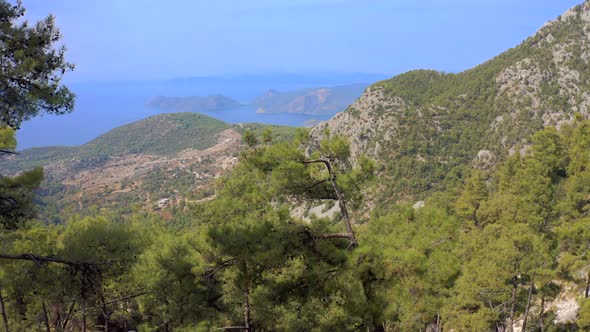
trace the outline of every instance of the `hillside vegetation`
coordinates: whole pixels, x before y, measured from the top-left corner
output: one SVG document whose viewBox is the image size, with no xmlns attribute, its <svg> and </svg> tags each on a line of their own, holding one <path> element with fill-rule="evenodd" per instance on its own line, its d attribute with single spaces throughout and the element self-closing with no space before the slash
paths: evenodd
<svg viewBox="0 0 590 332">
<path fill-rule="evenodd" d="M 71 330 L 77 330 L 86 321 L 115 330 L 125 326 L 143 331 L 166 326 L 167 330 L 208 331 L 234 325 L 250 331 L 413 331 L 420 330 L 491 331 L 521 328 L 525 331 L 575 331 L 590 328 L 588 256 L 590 195 L 590 123 L 579 116 L 573 124 L 547 128 L 533 135 L 530 151 L 523 157 L 515 153 L 490 174 L 472 168 L 465 183 L 455 189 L 459 193 L 437 193 L 420 206 L 396 205 L 387 213 L 372 215 L 366 223 L 353 225 L 354 235 L 346 232 L 347 210 L 364 206 L 363 187 L 379 180 L 373 176 L 374 163 L 364 158 L 351 165 L 348 141 L 337 134 L 322 142 L 318 151 L 307 157 L 304 152 L 305 135 L 291 142 L 253 144 L 241 153 L 240 160 L 217 186 L 215 198 L 199 204 L 174 208 L 172 217 L 134 213 L 124 222 L 97 210 L 87 218 L 73 217 L 65 224 L 20 229 L 5 251 L 11 253 L 25 250 L 38 260 L 56 256 L 69 262 L 78 273 L 54 263 L 42 268 L 26 261 L 9 264 L 0 279 L 8 299 L 11 326 L 30 327 L 43 304 L 60 325 L 67 316 Z M 311 224 L 289 215 L 292 200 L 335 201 L 341 212 L 332 218 L 311 217 Z M 81 315 L 68 314 L 68 303 L 80 313 L 80 303 L 104 308 Z M 20 276 L 42 273 L 42 277 L 25 282 Z M 573 302 L 573 311 L 562 310 Z"/>
<path fill-rule="evenodd" d="M 43 176 L 40 167 L 13 177 L 0 177 L 0 300 L 5 330 L 98 331 L 308 331 L 428 332 L 457 331 L 499 332 L 590 331 L 590 75 L 590 4 L 589 0 L 550 23 L 520 45 L 475 68 L 454 75 L 426 70 L 412 71 L 373 85 L 348 109 L 309 131 L 254 124 L 230 125 L 196 114 L 161 115 L 120 128 L 81 147 L 29 151 L 2 162 L 30 166 L 43 161 L 30 154 L 36 151 L 47 160 L 45 184 L 40 187 L 44 214 L 36 219 L 34 194 Z M 0 147 L 14 145 L 12 128 L 0 127 Z"/>
<path fill-rule="evenodd" d="M 152 210 L 175 205 L 182 201 L 199 200 L 213 195 L 213 180 L 228 171 L 235 162 L 242 147 L 241 135 L 247 131 L 259 136 L 266 130 L 270 130 L 277 142 L 294 138 L 296 128 L 257 124 L 232 125 L 198 113 L 174 113 L 158 115 L 116 128 L 81 146 L 69 147 L 44 147 L 24 150 L 18 155 L 0 160 L 0 169 L 5 174 L 13 174 L 36 167 L 44 167 L 45 179 L 39 190 L 40 198 L 43 202 L 43 218 L 62 219 L 60 211 L 66 210 L 82 212 L 98 208 L 128 213 L 133 210 L 143 209 Z"/>
<path fill-rule="evenodd" d="M 101 155 L 99 154 L 114 156 L 133 153 L 164 155 L 170 155 L 189 148 L 203 150 L 217 144 L 217 135 L 222 131 L 231 127 L 231 125 L 207 116 L 196 113 L 176 113 L 159 115 L 116 128 L 82 146 L 83 153 Z"/>
<path fill-rule="evenodd" d="M 457 74 L 423 70 L 412 71 L 375 84 L 344 112 L 316 127 L 312 134 L 318 142 L 326 129 L 351 137 L 353 154 L 365 153 L 381 162 L 385 168 L 382 173 L 385 182 L 381 189 L 381 196 L 401 200 L 425 197 L 429 193 L 454 187 L 463 180 L 466 168 L 473 165 L 487 169 L 513 153 L 526 150 L 532 134 L 546 126 L 558 125 L 571 120 L 574 112 L 579 112 L 587 118 L 590 114 L 590 67 L 588 63 L 590 56 L 590 43 L 587 37 L 590 26 L 588 4 L 573 8 L 558 19 L 544 26 L 541 30 L 518 46 L 472 69 Z"/>
<path fill-rule="evenodd" d="M 64 146 L 33 148 L 22 151 L 18 156 L 0 160 L 0 169 L 13 173 L 21 170 L 38 166 L 46 166 L 53 162 L 70 159 L 102 160 L 107 157 L 114 157 L 132 154 L 145 154 L 163 156 L 173 155 L 187 149 L 193 149 L 204 150 L 217 144 L 218 134 L 224 130 L 233 128 L 239 132 L 250 130 L 259 134 L 266 128 L 271 128 L 277 139 L 284 140 L 293 137 L 296 129 L 282 126 L 255 124 L 249 124 L 231 125 L 208 116 L 196 113 L 169 113 L 155 116 L 116 128 L 81 146 L 68 147 Z"/>
</svg>

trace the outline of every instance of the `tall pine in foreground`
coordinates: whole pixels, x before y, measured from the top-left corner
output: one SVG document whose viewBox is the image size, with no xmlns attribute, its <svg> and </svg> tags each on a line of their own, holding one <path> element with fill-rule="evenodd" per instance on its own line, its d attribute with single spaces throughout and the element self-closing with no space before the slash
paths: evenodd
<svg viewBox="0 0 590 332">
<path fill-rule="evenodd" d="M 55 114 L 64 114 L 73 110 L 75 96 L 61 82 L 63 75 L 74 67 L 65 60 L 65 47 L 58 44 L 61 36 L 52 16 L 32 24 L 24 19 L 25 9 L 19 0 L 15 5 L 5 0 L 0 0 L 0 151 L 3 155 L 12 154 L 16 146 L 14 131 L 20 128 L 22 122 L 44 113 Z M 4 177 L 0 178 L 0 225 L 7 229 L 15 229 L 28 219 L 32 219 L 35 210 L 31 204 L 31 191 L 39 186 L 42 176 L 42 170 L 36 169 L 12 178 Z"/>
<path fill-rule="evenodd" d="M 0 153 L 4 156 L 15 153 L 16 143 L 13 131 L 19 129 L 22 122 L 43 113 L 62 114 L 72 111 L 74 107 L 74 95 L 61 82 L 64 73 L 73 69 L 73 65 L 65 61 L 65 47 L 58 44 L 61 36 L 52 16 L 32 24 L 24 19 L 25 10 L 20 1 L 14 4 L 5 0 L 0 0 Z M 16 232 L 25 231 L 36 210 L 33 201 L 33 192 L 39 185 L 44 175 L 39 167 L 14 177 L 0 176 L 0 234 L 3 244 L 0 248 L 1 259 L 14 259 L 33 260 L 30 252 L 21 252 L 10 255 L 6 243 L 11 244 Z M 10 329 L 3 289 L 3 285 L 0 280 L 0 308 L 5 331 Z M 14 280 L 19 273 L 9 274 L 3 267 L 1 277 Z M 21 316 L 25 314 L 20 291 L 17 300 Z"/>
<path fill-rule="evenodd" d="M 18 129 L 23 121 L 28 120 L 43 113 L 56 114 L 62 114 L 73 111 L 74 105 L 74 95 L 61 82 L 64 73 L 73 69 L 73 65 L 65 61 L 65 46 L 57 44 L 61 37 L 53 16 L 49 16 L 33 24 L 27 21 L 23 21 L 25 10 L 20 0 L 14 5 L 6 0 L 0 0 L 0 121 L 14 129 Z"/>
</svg>

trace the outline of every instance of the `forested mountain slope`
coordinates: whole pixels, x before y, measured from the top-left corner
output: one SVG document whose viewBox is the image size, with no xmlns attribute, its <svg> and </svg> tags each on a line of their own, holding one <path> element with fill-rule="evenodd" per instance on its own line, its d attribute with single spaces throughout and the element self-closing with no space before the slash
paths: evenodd
<svg viewBox="0 0 590 332">
<path fill-rule="evenodd" d="M 212 180 L 220 176 L 235 163 L 242 147 L 241 136 L 246 129 L 259 134 L 266 128 L 271 128 L 277 140 L 293 137 L 295 128 L 252 124 L 231 125 L 198 113 L 173 113 L 158 115 L 123 126 L 114 129 L 81 146 L 67 147 L 49 147 L 28 149 L 19 154 L 0 160 L 0 168 L 4 174 L 13 174 L 38 166 L 44 167 L 45 179 L 40 191 L 41 197 L 45 204 L 46 216 L 56 214 L 67 206 L 77 210 L 86 210 L 98 205 L 103 209 L 137 209 L 141 208 L 156 209 L 176 203 L 181 200 L 198 200 L 212 195 Z"/>
<path fill-rule="evenodd" d="M 472 69 L 455 74 L 426 70 L 412 71 L 375 84 L 345 111 L 326 122 L 316 126 L 311 134 L 318 143 L 327 130 L 350 137 L 353 155 L 365 154 L 382 162 L 384 168 L 381 173 L 383 180 L 380 196 L 401 200 L 424 196 L 429 192 L 451 188 L 461 181 L 466 167 L 488 168 L 512 153 L 526 151 L 532 134 L 546 126 L 557 126 L 572 119 L 573 113 L 578 112 L 588 117 L 590 113 L 590 3 L 586 2 L 570 10 L 554 21 L 548 23 L 521 44 Z"/>
</svg>

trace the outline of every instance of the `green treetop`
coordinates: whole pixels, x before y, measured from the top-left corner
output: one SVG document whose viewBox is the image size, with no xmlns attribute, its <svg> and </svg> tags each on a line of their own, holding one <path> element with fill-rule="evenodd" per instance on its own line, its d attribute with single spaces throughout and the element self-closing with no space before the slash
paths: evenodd
<svg viewBox="0 0 590 332">
<path fill-rule="evenodd" d="M 0 120 L 13 128 L 18 129 L 23 121 L 45 112 L 52 114 L 62 114 L 72 111 L 74 106 L 74 94 L 61 84 L 61 80 L 64 73 L 73 69 L 73 65 L 65 61 L 65 47 L 55 45 L 62 38 L 52 15 L 36 23 L 31 26 L 27 21 L 22 21 L 25 11 L 20 1 L 13 5 L 5 0 L 1 0 L 0 5 L 0 92 Z"/>
</svg>

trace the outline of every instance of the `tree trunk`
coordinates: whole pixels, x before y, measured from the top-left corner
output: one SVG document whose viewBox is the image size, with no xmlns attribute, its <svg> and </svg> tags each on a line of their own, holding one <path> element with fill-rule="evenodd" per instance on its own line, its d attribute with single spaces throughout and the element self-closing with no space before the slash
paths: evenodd
<svg viewBox="0 0 590 332">
<path fill-rule="evenodd" d="M 514 276 L 513 279 L 512 301 L 512 302 L 510 314 L 510 332 L 514 332 L 514 317 L 516 309 L 516 304 L 517 286 L 518 288 L 517 280 L 517 276 Z"/>
<path fill-rule="evenodd" d="M 544 311 L 545 299 L 545 295 L 543 295 L 541 299 L 541 306 L 539 318 L 539 327 L 541 332 L 544 332 Z"/>
<path fill-rule="evenodd" d="M 82 302 L 82 316 L 83 332 L 85 332 L 87 331 L 86 318 L 86 303 L 84 299 Z"/>
<path fill-rule="evenodd" d="M 244 315 L 245 327 L 246 331 L 251 332 L 255 331 L 251 325 L 250 309 L 249 298 L 249 289 L 245 288 L 243 292 L 244 298 L 244 304 L 243 302 L 244 310 Z"/>
<path fill-rule="evenodd" d="M 384 328 L 383 324 L 377 323 L 375 325 L 374 323 L 372 330 L 370 331 L 375 332 L 385 332 L 385 328 Z"/>
<path fill-rule="evenodd" d="M 244 304 L 243 302 L 244 310 L 244 315 L 245 327 L 248 332 L 252 332 L 251 326 L 250 324 L 251 320 L 250 315 L 249 294 L 249 291 L 246 287 L 243 292 L 244 296 Z"/>
<path fill-rule="evenodd" d="M 335 192 L 339 205 L 340 210 L 346 227 L 351 247 L 355 247 L 359 245 L 358 244 L 347 209 L 346 202 L 344 194 L 341 190 L 337 183 L 336 179 L 336 175 L 334 171 L 330 161 L 326 159 L 317 159 L 319 160 L 303 161 L 304 164 L 318 163 L 322 163 L 325 165 L 330 177 L 330 182 Z"/>
<path fill-rule="evenodd" d="M 49 332 L 51 332 L 50 327 L 48 313 L 46 307 L 45 302 L 46 301 L 42 300 L 42 306 L 44 317 L 46 327 L 46 331 Z"/>
<path fill-rule="evenodd" d="M 17 289 L 15 293 L 15 306 L 18 313 L 19 319 L 23 322 L 27 320 L 27 314 L 26 316 L 27 310 L 27 305 L 24 298 L 24 293 L 23 295 L 22 291 Z"/>
<path fill-rule="evenodd" d="M 2 292 L 2 289 L 0 285 L 0 309 L 3 321 L 4 328 L 5 332 L 9 332 L 9 325 L 6 310 Z"/>
<path fill-rule="evenodd" d="M 70 307 L 68 311 L 68 315 L 64 320 L 62 326 L 62 330 L 64 330 L 65 331 L 69 322 L 69 321 L 72 317 L 75 305 L 76 305 L 76 301 L 73 301 L 71 306 Z"/>
<path fill-rule="evenodd" d="M 104 321 L 104 326 L 103 324 L 104 332 L 108 332 L 109 330 L 109 322 L 108 324 L 109 319 L 105 311 L 103 311 Z"/>
<path fill-rule="evenodd" d="M 534 287 L 534 279 L 531 279 L 531 284 L 529 288 L 527 299 L 527 302 L 524 315 L 522 328 L 522 332 L 526 332 L 527 319 L 528 317 L 530 306 L 532 295 L 532 294 Z"/>
<path fill-rule="evenodd" d="M 336 181 L 336 176 L 333 172 L 331 166 L 327 166 L 330 173 L 330 180 L 336 194 L 343 219 L 344 219 L 346 228 L 349 235 L 350 245 L 355 248 L 358 244 L 352 225 L 348 212 L 345 199 L 344 194 L 340 189 Z M 326 165 L 330 165 L 329 163 Z"/>
<path fill-rule="evenodd" d="M 588 298 L 590 294 L 590 270 L 587 275 L 587 282 L 585 292 L 585 297 Z"/>
<path fill-rule="evenodd" d="M 100 296 L 101 303 L 102 303 L 101 307 L 103 307 L 101 309 L 104 321 L 103 326 L 103 330 L 104 332 L 108 332 L 109 330 L 109 315 L 107 305 L 103 295 L 102 293 Z"/>
</svg>

